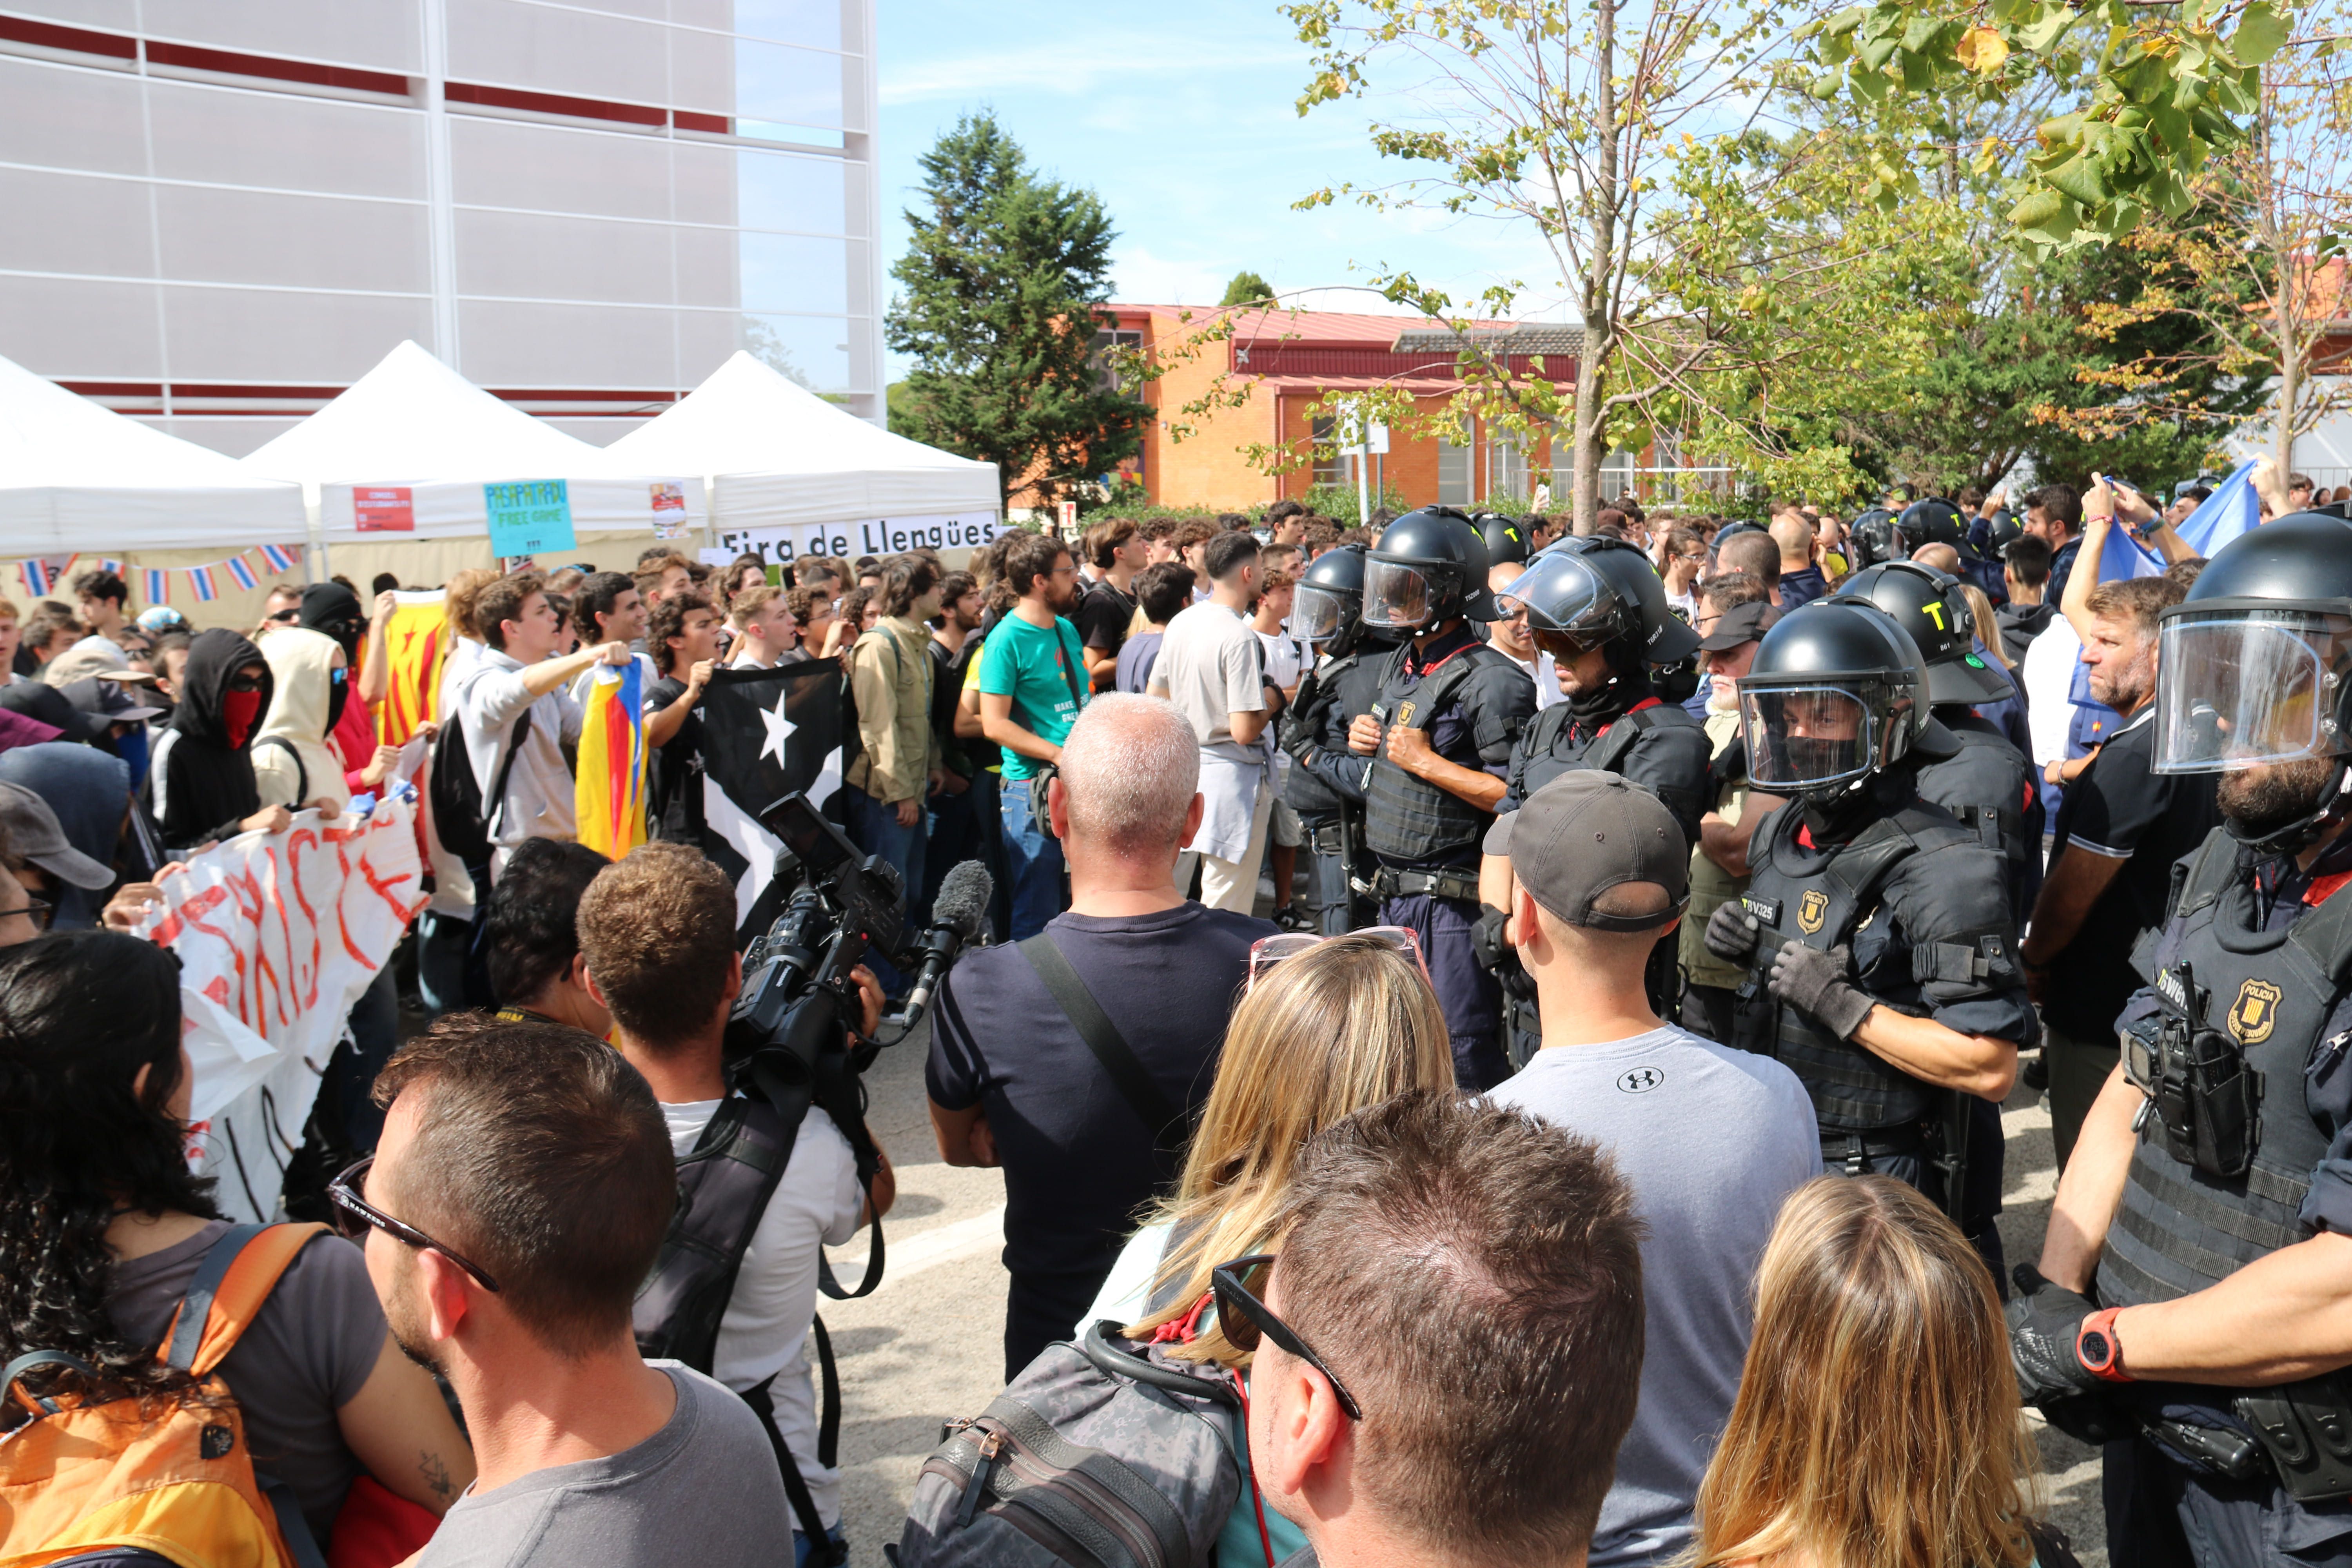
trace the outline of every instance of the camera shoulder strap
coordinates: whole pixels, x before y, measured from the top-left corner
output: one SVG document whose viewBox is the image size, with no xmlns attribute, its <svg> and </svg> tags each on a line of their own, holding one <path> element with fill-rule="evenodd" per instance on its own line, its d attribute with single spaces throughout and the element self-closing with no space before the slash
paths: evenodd
<svg viewBox="0 0 2352 1568">
<path fill-rule="evenodd" d="M 1120 1095 L 1159 1143 L 1180 1120 L 1180 1110 L 1171 1104 L 1049 933 L 1042 932 L 1017 944 Z"/>
</svg>

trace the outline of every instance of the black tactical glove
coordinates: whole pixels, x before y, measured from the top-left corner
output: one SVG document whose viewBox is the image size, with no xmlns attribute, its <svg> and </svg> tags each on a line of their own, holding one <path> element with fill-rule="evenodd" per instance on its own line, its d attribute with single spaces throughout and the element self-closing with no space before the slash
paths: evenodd
<svg viewBox="0 0 2352 1568">
<path fill-rule="evenodd" d="M 1791 941 L 1785 942 L 1773 958 L 1768 985 L 1771 994 L 1815 1018 L 1838 1039 L 1847 1039 L 1857 1030 L 1876 1003 L 1847 979 L 1851 965 L 1850 949 L 1843 945 L 1823 951 Z"/>
<path fill-rule="evenodd" d="M 2097 1309 L 2087 1298 L 2049 1281 L 2031 1265 L 2019 1264 L 2011 1273 L 2020 1293 L 2005 1308 L 2014 1369 L 2022 1400 L 2039 1409 L 2051 1424 L 2084 1443 L 2101 1444 L 2134 1435 L 2137 1424 L 2116 1406 L 2105 1385 L 2081 1362 L 2075 1344 L 2083 1321 Z"/>
<path fill-rule="evenodd" d="M 1520 1000 L 1534 1000 L 1536 991 L 1534 983 L 1506 934 L 1508 912 L 1490 906 L 1482 906 L 1481 916 L 1472 928 L 1474 953 L 1480 964 L 1493 973 L 1506 993 Z"/>
<path fill-rule="evenodd" d="M 1711 953 L 1727 963 L 1744 964 L 1750 960 L 1758 944 L 1761 924 L 1735 899 L 1719 906 L 1710 917 L 1704 932 L 1704 941 Z"/>
</svg>

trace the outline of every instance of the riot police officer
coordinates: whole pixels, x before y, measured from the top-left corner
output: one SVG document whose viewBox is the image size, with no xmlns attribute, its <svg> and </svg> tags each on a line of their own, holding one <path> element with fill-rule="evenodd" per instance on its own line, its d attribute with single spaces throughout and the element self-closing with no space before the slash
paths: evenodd
<svg viewBox="0 0 2352 1568">
<path fill-rule="evenodd" d="M 1481 642 L 1466 623 L 1496 616 L 1486 546 L 1467 516 L 1450 508 L 1425 508 L 1395 520 L 1365 557 L 1362 595 L 1363 622 L 1405 638 L 1382 667 L 1380 694 L 1371 711 L 1351 721 L 1349 752 L 1372 760 L 1367 781 L 1366 840 L 1380 863 L 1374 880 L 1381 922 L 1414 930 L 1449 1028 L 1459 1083 L 1481 1090 L 1507 1077 L 1496 983 L 1476 960 L 1479 844 L 1506 788 L 1504 774 L 1520 729 L 1536 710 L 1532 680 L 1510 658 Z"/>
<path fill-rule="evenodd" d="M 1849 565 L 1855 570 L 1896 559 L 1906 559 L 1918 542 L 1909 538 L 1901 526 L 1895 513 L 1884 507 L 1873 507 L 1858 514 L 1849 527 Z"/>
<path fill-rule="evenodd" d="M 2093 1107 L 2060 1184 L 2038 1271 L 2021 1267 L 2011 1321 L 2013 1357 L 2025 1396 L 2065 1429 L 2105 1443 L 2109 1550 L 2116 1563 L 2273 1564 L 2344 1562 L 2352 1541 L 2352 843 L 2344 789 L 2352 746 L 2352 528 L 2332 517 L 2303 512 L 2267 523 L 2223 547 L 2160 623 L 2154 744 L 2158 772 L 2217 772 L 2221 826 L 2175 868 L 2168 921 L 2134 959 L 2148 982 L 2118 1019 L 2124 1058 Z"/>
<path fill-rule="evenodd" d="M 1750 971 L 1734 1003 L 1734 1044 L 1780 1058 L 1803 1080 L 1817 1110 L 1825 1169 L 1848 1175 L 1879 1171 L 1912 1184 L 1953 1214 L 1973 1243 L 1997 1265 L 1999 1242 L 1990 1218 L 1964 1203 L 1969 1096 L 1999 1101 L 2015 1080 L 2018 1047 L 2037 1037 L 1998 857 L 1974 832 L 1918 796 L 1917 769 L 1958 755 L 1958 744 L 1932 715 L 1927 663 L 1903 627 L 1876 606 L 1849 600 L 1815 602 L 1786 616 L 1766 633 L 1738 689 L 1749 776 L 1756 788 L 1794 798 L 1759 824 L 1749 842 L 1750 885 L 1740 901 L 1718 909 L 1705 933 L 1711 952 Z"/>
<path fill-rule="evenodd" d="M 1487 551 L 1489 567 L 1526 563 L 1533 552 L 1528 529 L 1517 520 L 1501 513 L 1481 512 L 1473 515 L 1472 519 Z"/>
<path fill-rule="evenodd" d="M 1355 718 L 1370 713 L 1378 700 L 1384 659 L 1392 639 L 1365 628 L 1360 616 L 1364 548 L 1350 543 L 1326 552 L 1310 563 L 1299 582 L 1290 620 L 1292 633 L 1313 643 L 1320 657 L 1282 717 L 1278 741 L 1292 760 L 1284 796 L 1298 815 L 1308 839 L 1317 928 L 1324 936 L 1338 935 L 1369 921 L 1353 887 L 1360 880 L 1369 887 L 1375 869 L 1362 841 L 1365 785 L 1370 762 L 1348 750 L 1348 732 Z"/>
<path fill-rule="evenodd" d="M 1703 725 L 1678 704 L 1662 700 L 1652 683 L 1652 667 L 1681 664 L 1694 654 L 1700 638 L 1669 609 L 1658 574 L 1637 546 L 1599 535 L 1568 540 L 1540 554 L 1504 592 L 1502 608 L 1524 608 L 1537 647 L 1552 654 L 1565 701 L 1546 709 L 1520 733 L 1499 810 L 1511 811 L 1550 780 L 1573 770 L 1615 773 L 1650 789 L 1667 807 L 1689 843 L 1696 843 L 1707 801 L 1712 747 Z M 1501 915 L 1511 904 L 1509 861 L 1491 855 L 1481 863 L 1482 946 L 1507 995 L 1513 1067 L 1523 1066 L 1541 1042 L 1531 988 L 1520 980 L 1516 955 L 1500 937 Z M 1674 947 L 1660 943 L 1652 1001 L 1668 1017 L 1680 1016 Z"/>
<path fill-rule="evenodd" d="M 1932 713 L 1959 745 L 1958 755 L 1918 768 L 1919 795 L 1975 829 L 1982 841 L 2002 856 L 2013 921 L 2021 929 L 2040 888 L 2042 817 L 2038 775 L 2028 760 L 2000 729 L 1973 711 L 1976 704 L 2010 700 L 2015 689 L 2007 678 L 1974 651 L 1973 620 L 1957 578 L 1907 560 L 1872 566 L 1850 577 L 1835 597 L 1874 604 L 1892 616 L 1911 637 L 1927 661 Z"/>
</svg>

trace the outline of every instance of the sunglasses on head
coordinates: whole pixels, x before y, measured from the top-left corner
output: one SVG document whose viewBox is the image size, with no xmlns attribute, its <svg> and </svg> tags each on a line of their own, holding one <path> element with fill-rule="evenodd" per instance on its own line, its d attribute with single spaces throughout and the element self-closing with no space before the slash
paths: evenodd
<svg viewBox="0 0 2352 1568">
<path fill-rule="evenodd" d="M 1249 952 L 1245 990 L 1254 987 L 1267 971 L 1282 961 L 1298 955 L 1325 942 L 1338 939 L 1309 932 L 1283 932 L 1254 942 Z M 1346 932 L 1349 938 L 1369 938 L 1391 947 L 1412 959 L 1426 977 L 1428 971 L 1417 934 L 1408 928 L 1394 926 L 1376 926 Z"/>
<path fill-rule="evenodd" d="M 1274 1255 L 1249 1255 L 1219 1265 L 1212 1271 L 1212 1289 L 1218 1310 L 1218 1328 L 1229 1343 L 1241 1352 L 1255 1353 L 1264 1339 L 1270 1339 L 1286 1352 L 1309 1363 L 1328 1382 L 1340 1406 L 1351 1419 L 1360 1422 L 1364 1416 L 1357 1400 L 1328 1365 L 1287 1326 L 1266 1309 L 1261 1298 L 1276 1259 Z"/>
<path fill-rule="evenodd" d="M 377 1229 L 412 1247 L 438 1252 L 471 1277 L 486 1290 L 497 1294 L 499 1287 L 488 1274 L 449 1247 L 414 1226 L 397 1219 L 367 1202 L 359 1189 L 376 1156 L 371 1154 L 347 1168 L 327 1189 L 337 1230 L 351 1240 L 362 1240 L 368 1228 Z"/>
</svg>

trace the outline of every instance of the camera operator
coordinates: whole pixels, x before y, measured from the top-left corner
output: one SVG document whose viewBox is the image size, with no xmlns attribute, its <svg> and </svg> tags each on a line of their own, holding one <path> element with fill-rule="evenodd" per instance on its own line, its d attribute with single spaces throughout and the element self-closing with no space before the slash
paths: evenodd
<svg viewBox="0 0 2352 1568">
<path fill-rule="evenodd" d="M 722 1037 L 744 975 L 735 944 L 735 895 L 727 878 L 695 848 L 660 842 L 642 846 L 596 877 L 581 901 L 577 926 L 593 994 L 613 1015 L 617 1047 L 653 1086 L 679 1157 L 690 1153 L 729 1091 L 722 1066 Z M 790 1159 L 745 1252 L 719 1324 L 711 1375 L 768 1415 L 831 1541 L 840 1541 L 839 1470 L 819 1463 L 816 1408 L 805 1343 L 815 1304 L 823 1245 L 844 1245 L 867 1220 L 850 1143 L 823 1108 L 813 1106 L 799 1128 Z M 872 1035 L 883 999 L 873 976 L 861 967 L 854 973 L 864 1006 L 863 1033 Z M 873 1183 L 872 1211 L 887 1212 L 896 1192 L 887 1154 Z M 826 1560 L 796 1527 L 796 1563 Z"/>
</svg>

